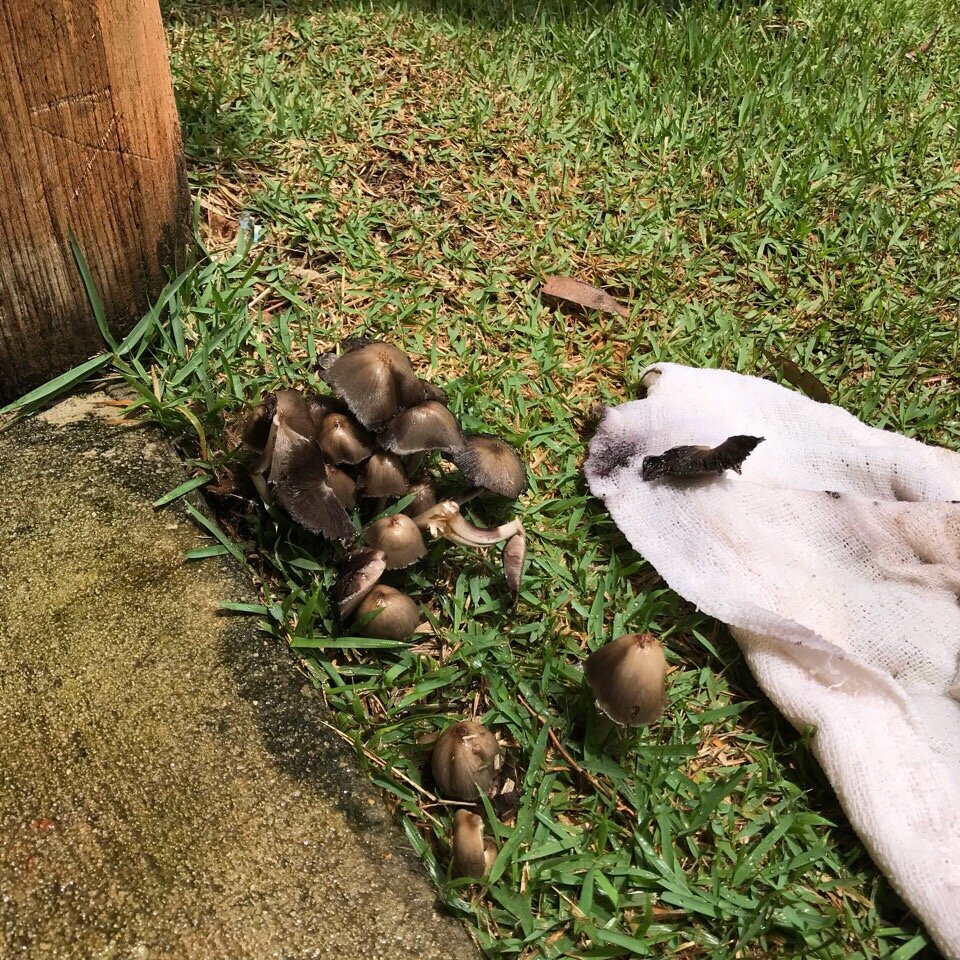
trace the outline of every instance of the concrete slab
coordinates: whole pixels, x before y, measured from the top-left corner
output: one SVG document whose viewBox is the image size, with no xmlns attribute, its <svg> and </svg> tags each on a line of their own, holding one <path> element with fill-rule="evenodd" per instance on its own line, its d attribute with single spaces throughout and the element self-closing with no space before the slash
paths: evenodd
<svg viewBox="0 0 960 960">
<path fill-rule="evenodd" d="M 463 926 L 438 911 L 428 878 L 353 758 L 320 722 L 328 716 L 285 649 L 257 633 L 250 619 L 216 615 L 220 599 L 256 600 L 246 575 L 222 559 L 186 562 L 184 552 L 202 541 L 192 524 L 174 511 L 153 511 L 151 502 L 184 478 L 169 446 L 144 429 L 119 428 L 105 419 L 102 393 L 71 400 L 0 435 L 0 473 L 5 479 L 0 515 L 0 957 L 36 960 L 343 958 L 456 958 L 477 956 Z"/>
</svg>

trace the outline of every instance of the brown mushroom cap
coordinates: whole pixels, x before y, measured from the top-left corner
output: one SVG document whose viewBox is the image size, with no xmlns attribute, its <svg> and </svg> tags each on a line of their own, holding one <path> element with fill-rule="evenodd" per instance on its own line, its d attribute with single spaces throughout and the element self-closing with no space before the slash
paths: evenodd
<svg viewBox="0 0 960 960">
<path fill-rule="evenodd" d="M 339 612 L 342 620 L 351 614 L 377 583 L 386 568 L 385 555 L 379 550 L 364 548 L 348 554 L 345 568 L 338 581 L 336 590 Z"/>
<path fill-rule="evenodd" d="M 383 430 L 379 435 L 381 445 L 392 452 L 402 455 L 438 450 L 449 452 L 460 450 L 464 444 L 458 421 L 441 402 L 431 400 L 410 407 L 400 412 Z"/>
<path fill-rule="evenodd" d="M 473 721 L 460 721 L 445 730 L 436 742 L 431 759 L 431 769 L 439 790 L 444 796 L 464 800 L 476 800 L 481 793 L 488 793 L 494 784 L 496 774 L 501 764 L 500 748 L 495 736 L 481 724 Z"/>
<path fill-rule="evenodd" d="M 469 435 L 464 438 L 464 445 L 461 449 L 451 452 L 450 457 L 470 483 L 496 494 L 513 499 L 519 497 L 527 488 L 526 470 L 516 451 L 499 438 L 486 435 Z"/>
<path fill-rule="evenodd" d="M 354 618 L 355 628 L 362 636 L 401 641 L 407 640 L 414 634 L 420 621 L 420 612 L 416 603 L 400 591 L 383 584 L 377 584 L 363 598 L 357 607 Z M 372 614 L 370 620 L 365 619 Z"/>
<path fill-rule="evenodd" d="M 370 434 L 359 425 L 349 414 L 331 413 L 324 416 L 319 433 L 319 442 L 327 458 L 336 464 L 357 464 L 368 458 L 375 451 L 374 441 Z"/>
<path fill-rule="evenodd" d="M 357 486 L 355 482 L 346 472 L 327 462 L 326 469 L 327 480 L 337 498 L 347 511 L 351 511 L 356 507 L 357 497 Z"/>
<path fill-rule="evenodd" d="M 374 340 L 342 354 L 320 375 L 345 402 L 363 426 L 374 431 L 379 430 L 404 408 L 421 402 L 425 399 L 424 389 L 405 354 L 393 345 Z"/>
<path fill-rule="evenodd" d="M 587 658 L 584 669 L 587 681 L 600 709 L 616 722 L 624 725 L 637 726 L 653 723 L 661 715 L 665 705 L 666 662 L 660 643 L 649 633 L 624 635 L 606 644 Z"/>
<path fill-rule="evenodd" d="M 401 569 L 409 566 L 421 559 L 428 552 L 419 529 L 412 519 L 401 513 L 374 522 L 364 531 L 364 540 L 368 546 L 382 550 L 386 557 L 387 569 Z"/>
<path fill-rule="evenodd" d="M 394 454 L 381 451 L 375 453 L 361 466 L 359 478 L 362 497 L 392 497 L 397 498 L 405 496 L 409 489 L 409 482 L 400 458 Z"/>
<path fill-rule="evenodd" d="M 424 476 L 418 481 L 410 485 L 408 493 L 414 494 L 414 498 L 403 511 L 408 516 L 415 517 L 434 507 L 437 503 L 436 490 L 433 480 L 428 476 Z"/>
<path fill-rule="evenodd" d="M 262 453 L 267 447 L 276 408 L 276 395 L 271 393 L 261 401 L 255 409 L 247 418 L 244 424 L 242 438 L 245 444 L 258 453 Z"/>
<path fill-rule="evenodd" d="M 294 390 L 285 389 L 275 392 L 275 409 L 267 446 L 262 455 L 256 468 L 259 472 L 267 474 L 269 481 L 274 484 L 286 469 L 290 456 L 300 447 L 314 442 L 314 427 L 309 415 L 309 411 L 303 396 Z"/>
<path fill-rule="evenodd" d="M 309 407 L 303 395 L 293 389 L 283 389 L 275 392 L 275 407 L 274 420 L 279 432 L 284 435 L 284 439 L 277 437 L 277 443 L 284 447 L 315 438 L 316 434 L 315 427 L 311 417 Z"/>
</svg>

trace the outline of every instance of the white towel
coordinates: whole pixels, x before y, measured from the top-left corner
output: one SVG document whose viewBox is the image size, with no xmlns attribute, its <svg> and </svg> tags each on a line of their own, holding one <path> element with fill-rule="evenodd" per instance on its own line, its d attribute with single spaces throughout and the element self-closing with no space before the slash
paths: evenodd
<svg viewBox="0 0 960 960">
<path fill-rule="evenodd" d="M 663 363 L 645 371 L 646 398 L 607 410 L 592 442 L 585 470 L 592 492 L 606 504 L 619 528 L 673 589 L 703 611 L 729 625 L 761 687 L 797 728 L 814 727 L 812 747 L 853 825 L 873 857 L 949 959 L 960 957 L 960 454 L 866 426 L 839 407 L 821 404 L 770 382 L 725 371 L 698 369 Z M 744 462 L 742 471 L 693 479 L 642 481 L 639 471 L 643 458 L 679 445 L 715 445 L 738 433 L 766 438 Z"/>
</svg>

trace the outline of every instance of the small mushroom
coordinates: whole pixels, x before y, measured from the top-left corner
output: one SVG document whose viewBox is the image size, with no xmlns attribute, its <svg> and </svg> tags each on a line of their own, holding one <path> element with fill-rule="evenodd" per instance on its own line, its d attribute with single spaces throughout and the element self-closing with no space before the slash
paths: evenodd
<svg viewBox="0 0 960 960">
<path fill-rule="evenodd" d="M 412 519 L 401 513 L 375 521 L 364 531 L 364 541 L 369 546 L 383 551 L 386 557 L 386 568 L 390 570 L 406 568 L 421 559 L 427 552 L 420 530 Z"/>
<path fill-rule="evenodd" d="M 345 540 L 355 535 L 353 524 L 328 481 L 322 449 L 313 436 L 313 425 L 306 402 L 302 395 L 292 390 L 283 390 L 276 393 L 276 411 L 271 432 L 271 440 L 254 475 L 262 477 L 269 470 L 269 485 L 276 499 L 294 521 L 314 533 L 333 539 Z"/>
<path fill-rule="evenodd" d="M 513 448 L 497 437 L 485 435 L 467 435 L 463 447 L 450 453 L 450 458 L 470 483 L 498 495 L 515 499 L 525 491 L 528 483 L 525 468 L 517 453 Z"/>
<path fill-rule="evenodd" d="M 337 583 L 336 589 L 339 613 L 342 620 L 351 614 L 377 583 L 386 568 L 386 558 L 381 550 L 363 548 L 348 554 L 346 566 Z"/>
<path fill-rule="evenodd" d="M 377 451 L 361 467 L 359 478 L 362 497 L 389 497 L 398 498 L 406 495 L 409 489 L 409 482 L 400 458 L 394 454 Z"/>
<path fill-rule="evenodd" d="M 257 453 L 263 453 L 268 444 L 276 408 L 276 398 L 275 394 L 268 394 L 249 416 L 244 424 L 242 437 L 245 444 Z"/>
<path fill-rule="evenodd" d="M 494 528 L 480 528 L 469 522 L 460 512 L 459 506 L 455 501 L 447 500 L 439 503 L 414 518 L 414 523 L 422 530 L 426 530 L 433 536 L 441 536 L 456 544 L 475 547 L 485 547 L 510 539 L 522 531 L 522 524 L 516 519 Z"/>
<path fill-rule="evenodd" d="M 494 735 L 481 724 L 473 721 L 461 721 L 446 729 L 435 744 L 431 760 L 431 770 L 440 792 L 447 797 L 463 800 L 476 800 L 480 794 L 489 792 L 493 786 L 502 761 L 499 745 Z"/>
<path fill-rule="evenodd" d="M 379 435 L 380 444 L 395 454 L 406 455 L 435 450 L 450 452 L 462 449 L 463 441 L 459 425 L 453 414 L 440 402 L 432 400 L 405 409 L 392 419 Z"/>
<path fill-rule="evenodd" d="M 588 657 L 584 665 L 586 678 L 599 708 L 618 724 L 637 726 L 653 723 L 661 715 L 665 705 L 666 661 L 660 644 L 649 632 L 624 635 L 605 645 Z"/>
<path fill-rule="evenodd" d="M 319 442 L 327 458 L 336 464 L 357 464 L 371 456 L 375 449 L 373 438 L 349 414 L 331 413 L 324 417 L 319 432 Z"/>
<path fill-rule="evenodd" d="M 383 584 L 377 584 L 365 595 L 356 608 L 354 619 L 355 628 L 362 636 L 400 641 L 408 640 L 415 632 L 420 621 L 420 612 L 416 603 L 400 591 Z"/>
<path fill-rule="evenodd" d="M 454 823 L 452 841 L 452 871 L 454 877 L 470 878 L 480 881 L 486 877 L 496 858 L 497 852 L 496 846 L 492 839 L 485 839 L 483 835 L 484 822 L 481 816 L 461 808 L 454 815 Z"/>
<path fill-rule="evenodd" d="M 502 561 L 505 578 L 508 586 L 515 599 L 519 594 L 521 588 L 523 569 L 525 564 L 527 548 L 525 532 L 522 528 L 505 542 L 502 553 Z"/>
<path fill-rule="evenodd" d="M 327 462 L 326 467 L 326 474 L 327 480 L 337 498 L 347 511 L 351 511 L 355 508 L 357 500 L 357 486 L 355 482 L 346 472 Z"/>
<path fill-rule="evenodd" d="M 372 431 L 379 430 L 406 407 L 421 403 L 425 398 L 424 389 L 405 354 L 393 345 L 373 340 L 345 352 L 321 372 L 321 376 L 344 401 L 363 426 Z"/>
<path fill-rule="evenodd" d="M 434 481 L 428 476 L 424 476 L 420 481 L 410 485 L 408 493 L 413 494 L 414 498 L 403 511 L 407 516 L 416 517 L 435 506 L 437 502 Z"/>
</svg>

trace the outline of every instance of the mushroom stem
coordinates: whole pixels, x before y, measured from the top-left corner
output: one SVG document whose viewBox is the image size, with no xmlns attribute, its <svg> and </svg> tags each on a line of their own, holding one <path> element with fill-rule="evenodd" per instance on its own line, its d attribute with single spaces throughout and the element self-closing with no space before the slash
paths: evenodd
<svg viewBox="0 0 960 960">
<path fill-rule="evenodd" d="M 483 819 L 477 814 L 462 809 L 455 812 L 452 842 L 452 872 L 455 877 L 463 877 L 480 881 L 488 874 L 497 854 L 496 847 L 492 840 L 483 836 Z"/>
<path fill-rule="evenodd" d="M 519 520 L 515 519 L 505 524 L 491 528 L 478 528 L 460 514 L 459 506 L 455 501 L 447 500 L 440 503 L 416 517 L 414 521 L 421 530 L 427 530 L 433 536 L 441 536 L 456 544 L 475 547 L 486 547 L 510 539 L 523 529 Z"/>
<path fill-rule="evenodd" d="M 252 482 L 263 502 L 267 507 L 271 507 L 275 504 L 273 498 L 269 490 L 269 486 L 263 472 L 257 471 L 252 471 L 250 475 Z"/>
<path fill-rule="evenodd" d="M 270 472 L 278 430 L 278 424 L 275 418 L 271 424 L 266 443 L 260 455 L 250 468 L 251 475 L 263 478 Z"/>
<path fill-rule="evenodd" d="M 277 419 L 273 418 L 264 448 L 255 462 L 250 468 L 250 476 L 253 483 L 264 504 L 269 507 L 273 506 L 274 500 L 270 492 L 267 477 L 271 469 L 273 456 L 278 430 Z"/>
<path fill-rule="evenodd" d="M 519 595 L 521 587 L 523 570 L 526 559 L 526 552 L 527 548 L 525 532 L 522 528 L 505 543 L 502 554 L 503 569 L 506 581 L 515 600 Z"/>
</svg>

